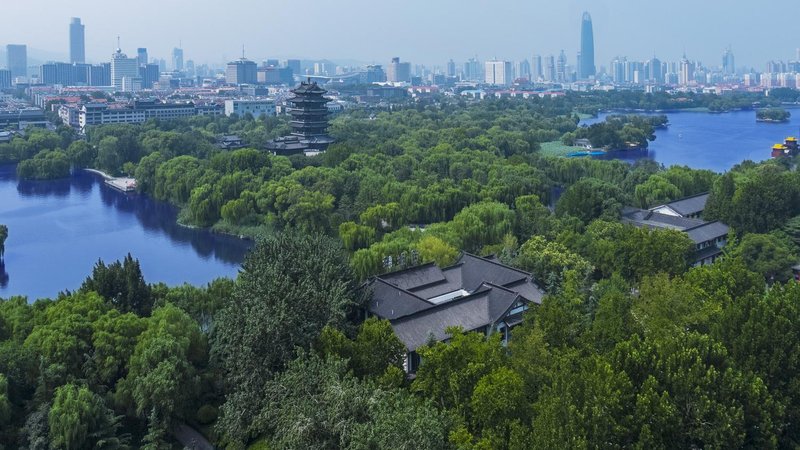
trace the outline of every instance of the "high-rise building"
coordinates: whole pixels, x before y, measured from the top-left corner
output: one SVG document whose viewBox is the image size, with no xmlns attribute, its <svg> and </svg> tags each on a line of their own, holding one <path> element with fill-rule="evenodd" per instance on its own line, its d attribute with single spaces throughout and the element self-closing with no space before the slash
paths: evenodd
<svg viewBox="0 0 800 450">
<path fill-rule="evenodd" d="M 483 79 L 483 76 L 481 68 L 480 63 L 476 58 L 470 58 L 464 65 L 464 76 L 465 80 L 470 81 L 479 81 Z"/>
<path fill-rule="evenodd" d="M 234 85 L 245 84 L 256 84 L 258 77 L 258 68 L 256 63 L 245 58 L 240 59 L 228 63 L 226 71 L 226 83 Z"/>
<path fill-rule="evenodd" d="M 687 85 L 691 83 L 695 80 L 695 64 L 687 59 L 685 55 L 680 61 L 679 78 L 679 84 L 683 85 Z"/>
<path fill-rule="evenodd" d="M 143 89 L 152 89 L 155 82 L 159 80 L 160 73 L 159 68 L 157 64 L 145 64 L 139 66 L 139 73 L 142 80 L 141 84 Z"/>
<path fill-rule="evenodd" d="M 544 77 L 545 81 L 550 82 L 555 82 L 557 77 L 556 72 L 556 67 L 555 58 L 553 55 L 549 55 L 545 58 Z"/>
<path fill-rule="evenodd" d="M 508 86 L 512 84 L 513 80 L 512 63 L 508 61 L 491 60 L 485 62 L 485 83 L 490 85 L 501 86 Z"/>
<path fill-rule="evenodd" d="M 301 75 L 301 60 L 297 59 L 288 59 L 286 62 L 286 66 L 292 69 L 293 74 L 296 75 Z"/>
<path fill-rule="evenodd" d="M 365 83 L 386 82 L 386 76 L 381 65 L 367 65 L 366 68 L 365 79 Z"/>
<path fill-rule="evenodd" d="M 131 80 L 139 78 L 138 59 L 136 58 L 130 58 L 124 53 L 122 53 L 121 48 L 117 48 L 116 52 L 112 55 L 111 66 L 111 84 L 118 90 L 123 90 L 123 87 L 127 87 L 134 86 Z M 126 84 L 125 79 L 129 80 Z"/>
<path fill-rule="evenodd" d="M 648 75 L 648 81 L 657 84 L 662 84 L 664 81 L 664 73 L 661 61 L 654 56 L 654 57 L 647 62 L 646 71 Z"/>
<path fill-rule="evenodd" d="M 558 58 L 556 70 L 556 81 L 562 83 L 567 81 L 567 58 L 565 53 L 562 49 Z"/>
<path fill-rule="evenodd" d="M 393 57 L 387 69 L 387 81 L 392 82 L 411 82 L 411 66 L 409 62 L 400 62 L 400 57 Z"/>
<path fill-rule="evenodd" d="M 81 22 L 81 18 L 72 18 L 69 27 L 70 63 L 85 63 L 85 27 Z"/>
<path fill-rule="evenodd" d="M 12 79 L 19 77 L 27 77 L 28 73 L 27 64 L 27 45 L 18 45 L 10 44 L 6 46 L 7 67 L 11 73 Z"/>
<path fill-rule="evenodd" d="M 612 80 L 616 83 L 626 83 L 625 69 L 626 57 L 616 57 L 611 63 L 611 72 Z"/>
<path fill-rule="evenodd" d="M 538 81 L 536 80 L 544 79 L 544 71 L 542 63 L 542 57 L 539 55 L 534 55 L 532 65 L 532 77 L 533 81 Z"/>
<path fill-rule="evenodd" d="M 12 86 L 12 78 L 10 70 L 6 69 L 0 69 L 0 89 L 4 89 L 9 88 Z"/>
<path fill-rule="evenodd" d="M 588 12 L 584 12 L 582 17 L 581 34 L 581 39 L 580 60 L 578 70 L 578 77 L 581 79 L 588 79 L 596 75 L 594 44 L 592 19 Z"/>
<path fill-rule="evenodd" d="M 735 69 L 735 61 L 734 56 L 730 47 L 725 50 L 723 57 L 723 62 L 722 65 L 724 74 L 735 74 L 736 70 Z"/>
<path fill-rule="evenodd" d="M 111 69 L 111 63 L 104 63 L 100 65 L 94 65 L 90 66 L 89 70 L 88 85 L 93 86 L 112 86 Z"/>
<path fill-rule="evenodd" d="M 447 62 L 446 69 L 446 75 L 449 77 L 454 77 L 456 74 L 456 66 L 455 62 L 451 59 Z"/>
<path fill-rule="evenodd" d="M 137 61 L 140 67 L 141 66 L 148 64 L 149 60 L 148 59 L 148 53 L 147 48 L 138 48 L 137 51 Z"/>
<path fill-rule="evenodd" d="M 172 70 L 175 71 L 182 72 L 184 69 L 184 59 L 183 49 L 179 48 L 174 48 L 172 52 Z"/>
<path fill-rule="evenodd" d="M 528 60 L 524 59 L 525 60 L 520 61 L 515 64 L 515 78 L 525 79 L 530 81 L 532 79 L 531 74 L 531 66 Z"/>
</svg>

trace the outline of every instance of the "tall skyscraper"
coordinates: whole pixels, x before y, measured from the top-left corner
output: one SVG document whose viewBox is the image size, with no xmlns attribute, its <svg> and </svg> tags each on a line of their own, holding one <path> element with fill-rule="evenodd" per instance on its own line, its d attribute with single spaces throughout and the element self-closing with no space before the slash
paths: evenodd
<svg viewBox="0 0 800 450">
<path fill-rule="evenodd" d="M 735 61 L 734 56 L 730 47 L 726 49 L 723 55 L 723 72 L 730 75 L 735 73 Z"/>
<path fill-rule="evenodd" d="M 545 81 L 550 82 L 556 82 L 556 67 L 555 58 L 553 55 L 549 55 L 545 58 L 544 73 L 544 77 Z"/>
<path fill-rule="evenodd" d="M 534 55 L 532 65 L 532 81 L 537 81 L 544 78 L 544 71 L 542 63 L 542 57 L 539 55 Z"/>
<path fill-rule="evenodd" d="M 387 81 L 392 82 L 411 82 L 411 66 L 409 62 L 400 62 L 400 57 L 393 57 L 387 69 Z"/>
<path fill-rule="evenodd" d="M 567 58 L 565 52 L 562 50 L 559 55 L 556 70 L 556 81 L 562 83 L 567 81 Z"/>
<path fill-rule="evenodd" d="M 647 62 L 647 66 L 646 68 L 649 76 L 648 80 L 656 84 L 662 84 L 664 81 L 664 72 L 661 61 L 654 56 L 652 59 Z"/>
<path fill-rule="evenodd" d="M 301 60 L 295 59 L 288 59 L 286 62 L 286 66 L 292 69 L 293 74 L 298 76 L 301 75 Z"/>
<path fill-rule="evenodd" d="M 172 54 L 172 70 L 180 72 L 184 70 L 184 62 L 183 57 L 184 59 L 183 49 L 179 48 L 174 48 Z"/>
<path fill-rule="evenodd" d="M 611 61 L 611 74 L 612 78 L 615 83 L 622 83 L 626 82 L 625 69 L 626 61 L 626 57 L 617 57 Z"/>
<path fill-rule="evenodd" d="M 531 66 L 528 60 L 524 59 L 524 60 L 520 61 L 515 64 L 515 77 L 518 78 L 525 79 L 529 81 L 532 79 L 531 74 Z"/>
<path fill-rule="evenodd" d="M 149 60 L 148 59 L 148 53 L 147 48 L 138 48 L 137 51 L 137 59 L 139 66 L 143 66 L 147 64 L 148 64 Z"/>
<path fill-rule="evenodd" d="M 111 80 L 112 84 L 116 89 L 121 90 L 125 87 L 134 85 L 133 80 L 139 80 L 139 84 L 141 84 L 138 61 L 138 58 L 130 58 L 124 53 L 122 53 L 121 48 L 117 48 L 116 52 L 112 55 L 111 66 Z"/>
<path fill-rule="evenodd" d="M 695 78 L 695 64 L 689 61 L 684 54 L 684 57 L 680 60 L 679 84 L 683 85 L 687 85 L 693 82 Z"/>
<path fill-rule="evenodd" d="M 485 83 L 490 85 L 501 86 L 508 86 L 512 84 L 513 80 L 513 70 L 512 63 L 508 61 L 491 60 L 485 62 Z"/>
<path fill-rule="evenodd" d="M 27 77 L 28 70 L 27 69 L 27 45 L 18 45 L 10 44 L 6 46 L 7 66 L 11 73 L 12 79 L 19 77 Z"/>
<path fill-rule="evenodd" d="M 85 63 L 85 26 L 81 23 L 81 19 L 73 17 L 71 20 L 69 27 L 70 49 L 70 63 Z"/>
<path fill-rule="evenodd" d="M 447 62 L 446 69 L 446 75 L 449 77 L 454 77 L 456 74 L 456 66 L 455 62 L 451 59 Z"/>
<path fill-rule="evenodd" d="M 228 63 L 226 71 L 226 83 L 233 85 L 244 84 L 256 84 L 258 80 L 258 70 L 256 62 L 243 58 Z"/>
<path fill-rule="evenodd" d="M 482 74 L 481 67 L 479 61 L 475 58 L 471 58 L 466 62 L 464 64 L 464 79 L 468 81 L 479 81 L 483 79 Z"/>
<path fill-rule="evenodd" d="M 582 17 L 581 34 L 581 38 L 580 61 L 578 69 L 578 75 L 580 79 L 587 79 L 596 75 L 594 44 L 592 19 L 588 12 L 584 12 Z"/>
</svg>

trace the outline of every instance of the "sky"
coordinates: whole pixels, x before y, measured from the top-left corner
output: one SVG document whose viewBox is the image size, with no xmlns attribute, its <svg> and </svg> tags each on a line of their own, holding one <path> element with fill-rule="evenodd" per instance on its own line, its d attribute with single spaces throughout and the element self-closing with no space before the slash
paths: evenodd
<svg viewBox="0 0 800 450">
<path fill-rule="evenodd" d="M 654 55 L 665 61 L 678 60 L 685 51 L 688 57 L 714 67 L 720 65 L 723 50 L 731 45 L 738 64 L 762 70 L 768 59 L 793 60 L 800 45 L 800 34 L 790 32 L 793 18 L 781 24 L 781 17 L 795 17 L 800 10 L 797 0 L 763 0 L 756 3 L 726 0 L 407 0 L 305 0 L 301 2 L 286 0 L 79 0 L 68 2 L 57 0 L 3 0 L 0 45 L 23 42 L 30 48 L 50 52 L 48 58 L 67 58 L 69 17 L 80 17 L 86 27 L 86 51 L 89 62 L 109 61 L 120 35 L 122 50 L 132 57 L 138 47 L 148 47 L 150 56 L 170 60 L 171 48 L 182 45 L 186 60 L 217 65 L 241 56 L 243 46 L 247 57 L 258 62 L 268 57 L 343 60 L 387 64 L 393 55 L 414 63 L 442 66 L 451 58 L 460 63 L 475 55 L 481 60 L 495 58 L 515 61 L 565 50 L 572 65 L 579 46 L 581 12 L 588 11 L 593 17 L 597 66 L 607 66 L 615 55 L 644 60 Z"/>
</svg>

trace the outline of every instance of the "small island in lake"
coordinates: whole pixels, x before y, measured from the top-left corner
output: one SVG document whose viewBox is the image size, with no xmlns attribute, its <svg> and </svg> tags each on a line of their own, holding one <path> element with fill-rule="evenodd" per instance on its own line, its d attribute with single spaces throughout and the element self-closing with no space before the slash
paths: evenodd
<svg viewBox="0 0 800 450">
<path fill-rule="evenodd" d="M 783 123 L 788 122 L 792 114 L 786 110 L 782 108 L 767 108 L 763 109 L 759 109 L 756 114 L 756 122 L 775 123 Z"/>
<path fill-rule="evenodd" d="M 573 132 L 567 132 L 562 137 L 562 142 L 566 145 L 572 145 L 582 147 L 586 150 L 602 151 L 604 152 L 622 150 L 647 150 L 650 141 L 655 140 L 654 130 L 668 127 L 668 118 L 664 115 L 647 116 L 637 115 L 625 115 L 615 114 L 607 116 L 605 121 L 588 126 L 580 127 Z"/>
</svg>

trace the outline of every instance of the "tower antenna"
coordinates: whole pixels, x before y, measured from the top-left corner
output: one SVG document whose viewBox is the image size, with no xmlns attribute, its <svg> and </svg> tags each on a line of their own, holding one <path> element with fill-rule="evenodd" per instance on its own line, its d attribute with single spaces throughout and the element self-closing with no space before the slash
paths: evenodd
<svg viewBox="0 0 800 450">
<path fill-rule="evenodd" d="M 118 34 L 117 39 L 117 45 L 118 43 L 117 48 L 120 49 L 121 49 L 120 41 L 120 37 Z"/>
</svg>

